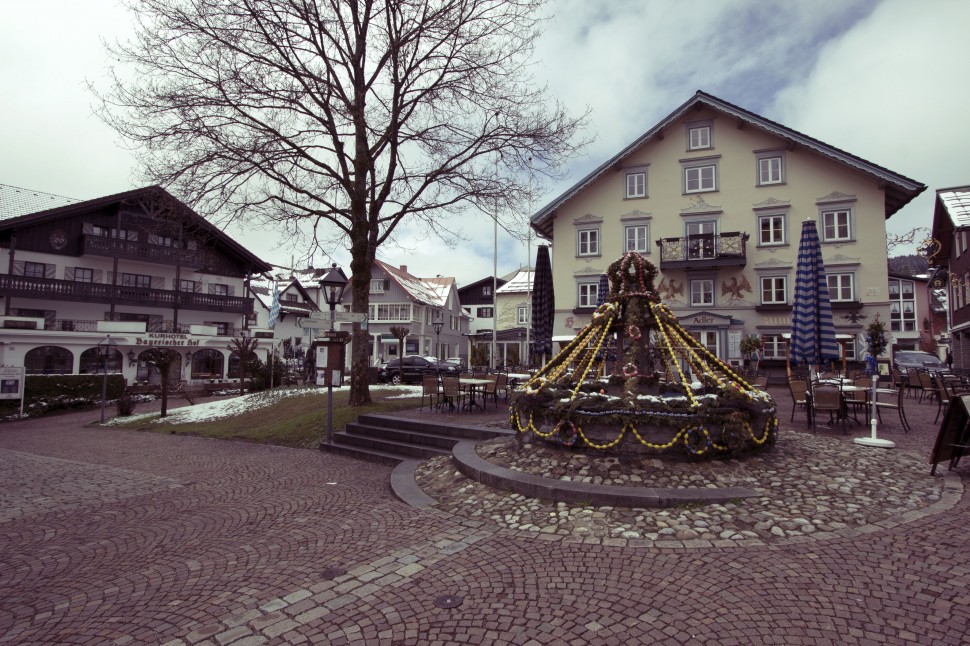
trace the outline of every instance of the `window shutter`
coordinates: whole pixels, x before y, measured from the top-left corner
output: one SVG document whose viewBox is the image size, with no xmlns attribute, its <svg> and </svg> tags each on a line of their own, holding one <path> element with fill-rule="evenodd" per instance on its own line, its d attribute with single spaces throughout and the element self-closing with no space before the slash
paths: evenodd
<svg viewBox="0 0 970 646">
<path fill-rule="evenodd" d="M 45 278 L 48 278 L 52 279 L 56 278 L 56 264 L 45 264 Z"/>
<path fill-rule="evenodd" d="M 201 281 L 194 281 L 194 291 L 197 293 L 202 293 L 203 289 L 203 285 L 202 285 Z"/>
<path fill-rule="evenodd" d="M 207 294 L 215 294 L 215 288 L 214 284 L 208 284 Z"/>
<path fill-rule="evenodd" d="M 94 225 L 89 222 L 84 222 L 82 225 L 82 234 L 87 235 L 93 235 L 93 229 Z"/>
<path fill-rule="evenodd" d="M 73 281 L 75 276 L 75 267 L 69 267 L 65 266 L 64 271 L 64 279 L 68 281 Z"/>
<path fill-rule="evenodd" d="M 99 269 L 94 269 L 92 275 L 92 282 L 101 284 L 103 280 L 104 271 Z"/>
<path fill-rule="evenodd" d="M 164 277 L 156 276 L 152 276 L 150 283 L 152 289 L 164 289 Z"/>
<path fill-rule="evenodd" d="M 25 272 L 25 261 L 17 261 L 15 260 L 13 264 L 13 275 L 23 276 Z"/>
<path fill-rule="evenodd" d="M 231 296 L 235 296 L 235 285 L 229 285 L 228 288 L 228 295 Z"/>
</svg>

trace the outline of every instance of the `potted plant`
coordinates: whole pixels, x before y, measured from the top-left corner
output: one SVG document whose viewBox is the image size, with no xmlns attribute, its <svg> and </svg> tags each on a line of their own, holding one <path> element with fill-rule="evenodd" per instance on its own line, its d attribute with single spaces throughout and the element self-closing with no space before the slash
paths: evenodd
<svg viewBox="0 0 970 646">
<path fill-rule="evenodd" d="M 752 370 L 757 370 L 759 358 L 759 354 L 762 349 L 762 342 L 759 336 L 755 335 L 749 335 L 741 339 L 740 346 L 740 350 L 744 358 L 745 365 L 750 366 Z"/>
</svg>

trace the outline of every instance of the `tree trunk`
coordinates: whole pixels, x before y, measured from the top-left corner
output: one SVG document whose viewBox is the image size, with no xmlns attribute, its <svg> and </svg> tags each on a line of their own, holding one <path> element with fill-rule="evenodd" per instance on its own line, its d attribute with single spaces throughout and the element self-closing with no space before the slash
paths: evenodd
<svg viewBox="0 0 970 646">
<path fill-rule="evenodd" d="M 167 408 L 169 389 L 169 384 L 170 364 L 164 364 L 159 366 L 159 369 L 161 377 L 161 409 L 160 416 L 164 418 L 167 416 Z"/>
</svg>

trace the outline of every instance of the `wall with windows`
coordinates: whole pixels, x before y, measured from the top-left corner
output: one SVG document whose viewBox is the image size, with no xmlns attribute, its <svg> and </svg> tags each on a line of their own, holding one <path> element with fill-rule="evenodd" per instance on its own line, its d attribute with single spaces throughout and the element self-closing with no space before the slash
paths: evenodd
<svg viewBox="0 0 970 646">
<path fill-rule="evenodd" d="M 714 259 L 723 234 L 748 234 L 745 265 L 663 269 L 655 282 L 664 300 L 680 318 L 704 311 L 729 316 L 744 334 L 759 334 L 774 339 L 790 330 L 798 244 L 804 219 L 814 220 L 820 235 L 838 332 L 855 335 L 877 314 L 889 321 L 886 236 L 886 196 L 871 175 L 737 119 L 706 106 L 690 110 L 595 179 L 579 189 L 554 212 L 552 249 L 556 300 L 555 335 L 570 335 L 589 323 L 597 301 L 600 275 L 627 250 L 639 252 L 660 267 L 659 239 L 683 238 L 688 261 Z M 719 349 L 723 358 L 734 358 L 725 334 Z"/>
</svg>

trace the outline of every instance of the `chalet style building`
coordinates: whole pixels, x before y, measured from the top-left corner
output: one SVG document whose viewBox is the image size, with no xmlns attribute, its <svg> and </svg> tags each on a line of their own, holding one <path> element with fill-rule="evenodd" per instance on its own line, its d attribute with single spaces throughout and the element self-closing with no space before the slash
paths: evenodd
<svg viewBox="0 0 970 646">
<path fill-rule="evenodd" d="M 970 250 L 970 185 L 937 190 L 933 218 L 931 238 L 939 243 L 938 251 L 930 262 L 940 268 L 935 277 L 939 287 L 949 289 L 947 300 L 951 348 L 954 368 L 970 368 Z"/>
<path fill-rule="evenodd" d="M 464 311 L 470 318 L 470 333 L 474 335 L 486 332 L 492 332 L 495 313 L 495 290 L 502 287 L 507 279 L 489 276 L 458 289 L 460 303 Z"/>
<path fill-rule="evenodd" d="M 32 210 L 30 204 L 5 200 L 0 225 L 0 365 L 25 366 L 27 374 L 88 374 L 102 371 L 104 363 L 97 344 L 108 348 L 107 372 L 123 374 L 128 382 L 158 383 L 158 374 L 141 359 L 144 349 L 163 346 L 179 351 L 179 361 L 171 368 L 171 380 L 199 381 L 229 377 L 238 361 L 227 347 L 231 337 L 259 332 L 254 319 L 254 303 L 248 292 L 251 278 L 272 268 L 160 187 L 149 187 L 86 201 L 68 201 L 49 208 L 50 201 L 33 200 L 44 210 Z"/>
<path fill-rule="evenodd" d="M 768 364 L 786 359 L 785 335 L 790 333 L 797 253 L 803 220 L 817 221 L 837 332 L 842 335 L 848 360 L 861 356 L 862 348 L 856 340 L 865 325 L 877 317 L 890 322 L 890 295 L 887 263 L 886 220 L 926 189 L 925 185 L 705 93 L 700 92 L 532 216 L 531 225 L 542 237 L 551 240 L 556 306 L 553 338 L 571 338 L 590 321 L 597 302 L 600 277 L 625 251 L 639 252 L 658 266 L 657 290 L 690 333 L 723 360 L 741 363 L 740 342 L 744 335 L 760 335 Z"/>
<path fill-rule="evenodd" d="M 369 351 L 374 366 L 398 356 L 399 341 L 391 332 L 391 327 L 403 327 L 409 331 L 405 340 L 404 355 L 433 356 L 442 359 L 458 357 L 468 360 L 467 336 L 470 318 L 462 309 L 454 277 L 419 278 L 409 273 L 406 266 L 394 267 L 376 259 L 371 274 L 368 317 Z M 435 321 L 441 322 L 440 333 L 435 331 Z"/>
</svg>

